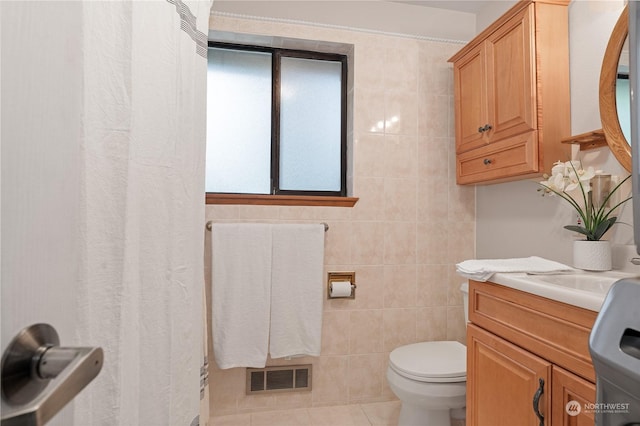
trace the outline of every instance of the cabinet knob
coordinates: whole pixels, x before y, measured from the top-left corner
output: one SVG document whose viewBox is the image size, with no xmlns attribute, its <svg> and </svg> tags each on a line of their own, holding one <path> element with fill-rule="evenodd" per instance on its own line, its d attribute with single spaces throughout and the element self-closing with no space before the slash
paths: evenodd
<svg viewBox="0 0 640 426">
<path fill-rule="evenodd" d="M 484 165 L 490 165 L 492 162 L 492 160 L 487 158 L 486 157 L 483 161 Z"/>
<path fill-rule="evenodd" d="M 478 132 L 481 133 L 488 131 L 492 129 L 492 126 L 490 124 L 486 124 L 483 126 L 478 128 Z"/>
</svg>

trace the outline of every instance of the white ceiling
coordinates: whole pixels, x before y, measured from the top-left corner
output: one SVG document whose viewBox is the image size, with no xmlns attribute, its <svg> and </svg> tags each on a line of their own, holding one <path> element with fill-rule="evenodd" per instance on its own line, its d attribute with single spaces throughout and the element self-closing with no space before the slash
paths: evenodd
<svg viewBox="0 0 640 426">
<path fill-rule="evenodd" d="M 444 9 L 477 14 L 491 1 L 473 0 L 388 0 L 397 3 L 402 3 L 417 6 L 430 7 Z M 493 0 L 496 1 L 500 0 Z"/>
<path fill-rule="evenodd" d="M 472 39 L 476 33 L 476 14 L 456 10 L 458 1 L 438 1 L 449 9 L 429 7 L 428 2 L 423 2 L 418 6 L 405 2 L 397 2 L 391 0 L 263 0 L 216 0 L 213 4 L 212 13 L 227 13 L 239 15 L 318 23 L 344 27 L 450 40 L 463 42 Z"/>
<path fill-rule="evenodd" d="M 250 16 L 311 22 L 394 33 L 461 41 L 471 40 L 475 35 L 511 7 L 518 0 L 216 0 L 213 4 L 212 12 L 229 13 Z"/>
</svg>

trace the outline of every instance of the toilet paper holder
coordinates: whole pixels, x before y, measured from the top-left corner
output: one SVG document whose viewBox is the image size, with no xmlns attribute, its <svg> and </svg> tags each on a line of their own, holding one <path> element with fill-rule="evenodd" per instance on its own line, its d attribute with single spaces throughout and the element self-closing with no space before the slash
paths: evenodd
<svg viewBox="0 0 640 426">
<path fill-rule="evenodd" d="M 355 299 L 356 286 L 355 281 L 355 272 L 328 272 L 327 293 L 327 299 Z M 346 288 L 347 292 L 345 292 L 345 283 L 350 285 Z"/>
</svg>

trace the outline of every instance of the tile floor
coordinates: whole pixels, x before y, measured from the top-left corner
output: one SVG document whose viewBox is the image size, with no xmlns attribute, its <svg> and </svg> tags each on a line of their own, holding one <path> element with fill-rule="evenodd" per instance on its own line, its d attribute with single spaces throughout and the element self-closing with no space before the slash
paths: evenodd
<svg viewBox="0 0 640 426">
<path fill-rule="evenodd" d="M 208 426 L 396 426 L 400 410 L 400 401 L 395 401 L 387 402 L 307 408 L 260 412 L 212 417 Z M 465 426 L 464 420 L 452 420 L 452 426 Z"/>
</svg>

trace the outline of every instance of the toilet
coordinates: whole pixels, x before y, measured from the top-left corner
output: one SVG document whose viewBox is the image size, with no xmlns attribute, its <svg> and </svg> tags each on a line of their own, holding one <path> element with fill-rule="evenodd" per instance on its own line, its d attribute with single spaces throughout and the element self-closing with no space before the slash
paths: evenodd
<svg viewBox="0 0 640 426">
<path fill-rule="evenodd" d="M 450 416 L 461 417 L 466 403 L 466 347 L 457 341 L 437 341 L 411 344 L 396 348 L 390 353 L 387 374 L 387 381 L 392 391 L 402 402 L 398 426 L 450 426 Z M 465 325 L 468 319 L 468 285 L 465 281 L 461 287 L 464 303 Z"/>
</svg>

